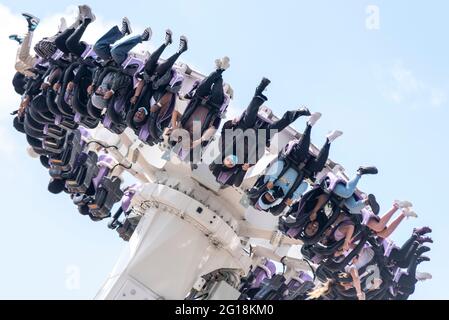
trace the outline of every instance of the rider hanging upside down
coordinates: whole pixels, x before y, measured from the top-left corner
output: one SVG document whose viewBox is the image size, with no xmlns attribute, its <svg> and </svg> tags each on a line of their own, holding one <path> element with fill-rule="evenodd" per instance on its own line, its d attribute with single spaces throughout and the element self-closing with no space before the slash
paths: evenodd
<svg viewBox="0 0 449 320">
<path fill-rule="evenodd" d="M 92 95 L 91 101 L 96 108 L 101 110 L 107 108 L 110 99 L 114 96 L 125 96 L 128 92 L 129 87 L 133 85 L 130 81 L 129 76 L 118 71 L 121 66 L 128 57 L 129 52 L 136 46 L 141 43 L 150 40 L 152 33 L 151 28 L 147 27 L 141 35 L 134 36 L 114 46 L 111 46 L 125 36 L 131 33 L 130 24 L 128 18 L 123 18 L 121 31 L 116 25 L 95 43 L 94 49 L 98 56 L 104 60 L 104 68 L 99 69 L 95 76 L 92 84 L 88 89 L 88 93 Z"/>
<path fill-rule="evenodd" d="M 378 214 L 379 210 L 379 206 L 376 200 L 375 196 L 370 194 L 366 199 L 358 200 L 354 199 L 354 194 L 356 190 L 358 183 L 363 175 L 372 174 L 377 174 L 378 172 L 377 168 L 373 167 L 360 167 L 357 172 L 356 176 L 345 184 L 343 183 L 338 183 L 333 192 L 338 196 L 344 199 L 345 205 L 352 214 L 360 214 L 362 209 L 369 205 L 372 209 L 375 214 Z M 316 205 L 310 213 L 310 220 L 314 222 L 317 218 L 317 215 L 320 209 L 327 203 L 328 199 L 327 195 L 324 194 L 319 197 Z"/>
<path fill-rule="evenodd" d="M 310 116 L 310 111 L 306 108 L 291 111 L 287 111 L 280 120 L 272 122 L 264 119 L 260 119 L 258 115 L 260 107 L 269 99 L 262 93 L 270 83 L 270 80 L 263 78 L 260 84 L 257 88 L 254 96 L 244 113 L 237 119 L 227 121 L 223 126 L 221 134 L 221 153 L 217 160 L 210 166 L 211 171 L 217 179 L 217 181 L 223 185 L 229 185 L 240 186 L 241 183 L 246 173 L 263 155 L 265 151 L 265 147 L 269 146 L 274 135 L 283 130 L 295 121 L 302 116 Z M 249 132 L 247 130 L 254 130 L 256 141 L 249 142 L 242 140 L 243 153 L 234 149 L 241 147 L 238 144 L 239 136 Z M 259 141 L 259 133 L 264 129 L 266 133 L 264 141 Z M 225 180 L 223 178 L 223 173 L 228 173 Z M 239 162 L 231 161 L 238 158 Z"/>
<path fill-rule="evenodd" d="M 298 200 L 306 190 L 308 185 L 305 179 L 313 179 L 317 174 L 323 170 L 328 159 L 330 147 L 332 142 L 343 134 L 341 131 L 334 131 L 328 134 L 325 144 L 316 158 L 309 153 L 312 128 L 321 117 L 321 113 L 313 113 L 307 124 L 306 130 L 300 140 L 293 141 L 285 148 L 284 153 L 280 155 L 276 161 L 269 166 L 268 170 L 263 178 L 263 183 L 262 187 L 266 186 L 267 191 L 259 195 L 255 204 L 255 208 L 266 212 L 283 201 L 286 206 L 291 206 L 294 200 Z M 283 191 L 283 198 L 279 198 L 273 197 L 271 190 L 275 187 L 280 187 Z M 256 182 L 256 186 L 248 192 L 251 198 L 259 193 L 257 191 L 262 189 Z"/>
<path fill-rule="evenodd" d="M 228 56 L 220 60 L 216 60 L 216 70 L 207 77 L 201 82 L 194 85 L 192 89 L 184 98 L 190 100 L 184 112 L 180 110 L 174 110 L 172 118 L 171 127 L 166 129 L 164 135 L 166 138 L 170 138 L 170 134 L 178 132 L 177 129 L 184 129 L 189 136 L 189 141 L 183 141 L 183 148 L 189 150 L 206 145 L 218 129 L 223 118 L 232 95 L 232 90 L 228 85 L 223 82 L 222 74 L 230 66 Z"/>
<path fill-rule="evenodd" d="M 178 51 L 166 60 L 160 63 L 159 59 L 166 47 L 172 43 L 172 34 L 171 30 L 166 30 L 165 42 L 152 54 L 146 63 L 144 70 L 139 76 L 139 80 L 134 96 L 130 99 L 133 106 L 128 117 L 131 117 L 131 124 L 137 135 L 145 127 L 146 134 L 139 135 L 145 142 L 154 141 L 158 141 L 160 136 L 170 120 L 175 106 L 176 97 L 181 87 L 183 79 L 173 70 L 174 65 L 179 57 L 188 50 L 188 39 L 184 36 L 180 36 L 180 43 Z M 163 121 L 162 128 L 154 128 Z"/>
<path fill-rule="evenodd" d="M 30 55 L 30 50 L 34 32 L 39 24 L 40 19 L 32 15 L 27 13 L 22 14 L 28 22 L 28 31 L 24 37 L 20 37 L 16 34 L 9 36 L 10 39 L 18 42 L 20 46 L 17 53 L 15 67 L 16 71 L 24 76 L 29 77 L 33 77 L 36 75 L 30 70 L 39 62 L 39 57 Z"/>
</svg>

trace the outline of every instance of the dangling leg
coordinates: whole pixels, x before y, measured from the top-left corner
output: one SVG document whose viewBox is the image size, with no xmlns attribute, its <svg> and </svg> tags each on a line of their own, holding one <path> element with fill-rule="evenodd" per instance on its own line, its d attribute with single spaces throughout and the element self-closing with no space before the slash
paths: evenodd
<svg viewBox="0 0 449 320">
<path fill-rule="evenodd" d="M 243 115 L 240 120 L 238 126 L 244 130 L 248 129 L 253 128 L 256 122 L 259 109 L 268 99 L 263 93 L 266 88 L 271 82 L 268 78 L 263 78 L 261 82 L 257 88 L 255 94 Z"/>
<path fill-rule="evenodd" d="M 149 39 L 147 30 L 145 30 L 143 34 L 132 37 L 121 43 L 114 46 L 111 50 L 111 55 L 113 59 L 117 65 L 121 65 L 128 57 L 129 52 L 136 46 L 144 41 L 146 41 Z"/>
<path fill-rule="evenodd" d="M 66 54 L 70 54 L 70 51 L 66 44 L 67 41 L 77 28 L 82 23 L 83 19 L 86 15 L 86 14 L 90 14 L 91 18 L 93 16 L 88 6 L 79 6 L 79 12 L 77 17 L 74 23 L 70 26 L 61 32 L 55 39 L 55 44 L 58 49 Z"/>
<path fill-rule="evenodd" d="M 68 28 L 57 36 L 55 40 L 55 44 L 58 49 L 66 54 L 69 54 L 70 52 L 66 45 L 67 39 L 75 32 L 75 28 Z"/>
<path fill-rule="evenodd" d="M 165 41 L 157 50 L 152 53 L 150 57 L 147 61 L 144 68 L 145 72 L 148 76 L 152 76 L 155 71 L 157 66 L 158 66 L 158 62 L 162 54 L 169 44 L 170 45 L 172 42 L 172 32 L 169 28 L 166 31 Z"/>
<path fill-rule="evenodd" d="M 378 173 L 377 168 L 373 167 L 361 167 L 358 171 L 356 176 L 353 179 L 346 183 L 346 185 L 340 183 L 335 187 L 334 192 L 334 193 L 343 198 L 347 199 L 351 197 L 354 193 L 357 187 L 357 185 L 363 175 L 368 174 L 376 174 Z"/>
<path fill-rule="evenodd" d="M 308 122 L 305 131 L 304 131 L 302 136 L 298 143 L 293 148 L 291 152 L 293 153 L 292 155 L 294 159 L 299 162 L 302 162 L 306 160 L 309 154 L 309 150 L 311 141 L 311 134 L 312 126 L 315 124 L 319 117 L 318 114 L 313 117 L 313 120 L 311 116 L 311 121 Z"/>
<path fill-rule="evenodd" d="M 407 209 L 404 209 L 399 217 L 396 218 L 390 225 L 380 232 L 377 235 L 382 238 L 388 238 L 397 228 L 404 219 L 404 218 L 409 217 L 417 217 L 416 213 Z"/>
<path fill-rule="evenodd" d="M 309 116 L 311 115 L 310 111 L 306 108 L 302 108 L 300 109 L 286 112 L 281 119 L 273 123 L 268 126 L 267 130 L 270 130 L 270 137 L 274 136 L 275 133 L 283 130 L 290 125 L 296 121 L 299 117 L 304 116 Z"/>
<path fill-rule="evenodd" d="M 222 105 L 225 99 L 225 97 L 223 85 L 223 79 L 219 78 L 215 83 L 212 88 L 209 99 L 210 102 L 215 105 L 220 106 Z"/>
<path fill-rule="evenodd" d="M 413 233 L 411 237 L 404 243 L 400 249 L 395 248 L 391 252 L 389 258 L 392 260 L 396 261 L 398 265 L 402 268 L 405 268 L 409 263 L 410 262 L 404 263 L 404 261 L 408 260 L 409 262 L 409 259 L 405 259 L 415 253 L 415 251 L 419 244 L 416 240 L 417 240 L 418 236 L 417 234 Z"/>
<path fill-rule="evenodd" d="M 316 176 L 315 175 L 323 170 L 325 166 L 329 156 L 330 147 L 332 142 L 343 134 L 341 131 L 332 131 L 327 137 L 325 144 L 321 149 L 316 159 L 310 160 L 306 167 L 306 168 L 310 173 L 312 176 Z"/>
<path fill-rule="evenodd" d="M 131 29 L 129 20 L 125 17 L 122 21 L 122 29 L 120 30 L 118 26 L 114 26 L 95 43 L 94 48 L 95 53 L 102 59 L 106 61 L 112 59 L 111 50 L 111 46 L 116 42 L 121 39 L 125 36 L 131 33 Z"/>
<path fill-rule="evenodd" d="M 163 76 L 165 74 L 170 70 L 171 70 L 175 63 L 182 53 L 186 52 L 188 49 L 188 41 L 186 37 L 185 36 L 181 36 L 180 41 L 180 46 L 178 52 L 177 52 L 165 61 L 156 67 L 155 73 L 159 76 Z"/>
<path fill-rule="evenodd" d="M 88 46 L 84 43 L 80 41 L 85 31 L 88 26 L 92 21 L 90 18 L 85 18 L 81 24 L 77 27 L 67 40 L 66 43 L 66 47 L 70 52 L 79 57 L 83 54 L 87 47 Z"/>
<path fill-rule="evenodd" d="M 216 70 L 218 71 L 215 71 L 206 78 L 201 82 L 196 90 L 195 95 L 195 96 L 200 97 L 206 97 L 210 95 L 212 88 L 213 84 L 219 79 L 221 78 L 222 71 L 220 70 Z"/>
</svg>

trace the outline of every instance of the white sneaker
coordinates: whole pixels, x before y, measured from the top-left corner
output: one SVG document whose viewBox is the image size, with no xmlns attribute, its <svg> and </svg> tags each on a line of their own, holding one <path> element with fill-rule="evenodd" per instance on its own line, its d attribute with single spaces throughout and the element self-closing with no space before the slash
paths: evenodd
<svg viewBox="0 0 449 320">
<path fill-rule="evenodd" d="M 227 70 L 230 66 L 230 58 L 226 56 L 221 59 L 221 67 L 223 70 Z"/>
<path fill-rule="evenodd" d="M 316 113 L 313 113 L 310 117 L 308 121 L 308 123 L 310 126 L 314 126 L 318 120 L 322 117 L 322 114 L 318 112 L 314 112 Z"/>
<path fill-rule="evenodd" d="M 334 141 L 339 137 L 343 135 L 343 132 L 338 130 L 335 130 L 331 132 L 327 135 L 327 138 L 331 144 Z"/>
<path fill-rule="evenodd" d="M 412 202 L 406 201 L 395 200 L 394 203 L 395 204 L 400 208 L 402 208 L 400 209 L 409 208 L 413 206 Z"/>
<path fill-rule="evenodd" d="M 433 278 L 431 274 L 426 272 L 416 272 L 415 278 L 417 279 L 415 280 L 422 281 L 431 280 Z"/>
<path fill-rule="evenodd" d="M 222 60 L 220 59 L 216 59 L 215 62 L 215 66 L 217 70 L 222 69 Z"/>
<path fill-rule="evenodd" d="M 403 213 L 406 218 L 411 218 L 409 217 L 418 218 L 418 215 L 413 211 L 408 208 L 407 208 L 403 210 Z"/>
<path fill-rule="evenodd" d="M 67 23 L 65 18 L 61 16 L 60 21 L 58 28 L 58 31 L 61 32 L 65 31 L 67 28 Z"/>
<path fill-rule="evenodd" d="M 79 7 L 80 11 L 80 14 L 82 19 L 86 19 L 86 18 L 91 20 L 91 22 L 94 22 L 96 19 L 95 15 L 93 14 L 91 9 L 90 7 L 86 5 L 83 5 Z"/>
</svg>

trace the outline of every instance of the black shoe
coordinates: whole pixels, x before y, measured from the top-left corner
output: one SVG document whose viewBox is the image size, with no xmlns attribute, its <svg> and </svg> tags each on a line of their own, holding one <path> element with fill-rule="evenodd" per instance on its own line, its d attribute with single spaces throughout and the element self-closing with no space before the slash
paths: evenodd
<svg viewBox="0 0 449 320">
<path fill-rule="evenodd" d="M 420 237 L 422 236 L 418 237 L 417 242 L 421 244 L 428 243 L 433 243 L 433 239 L 429 237 Z"/>
<path fill-rule="evenodd" d="M 421 246 L 417 249 L 416 253 L 418 257 L 423 255 L 425 253 L 431 251 L 431 249 L 429 247 L 425 246 Z"/>
<path fill-rule="evenodd" d="M 419 264 L 423 262 L 428 262 L 432 260 L 428 257 L 426 256 L 421 256 L 417 258 L 418 265 Z"/>
<path fill-rule="evenodd" d="M 415 228 L 413 231 L 416 235 L 421 236 L 432 232 L 432 229 L 430 227 L 424 226 L 426 227 L 419 228 Z"/>
<path fill-rule="evenodd" d="M 257 88 L 255 94 L 255 96 L 259 96 L 263 98 L 264 100 L 268 100 L 263 94 L 263 93 L 268 86 L 271 82 L 269 79 L 265 78 L 263 78 L 261 82 Z"/>
<path fill-rule="evenodd" d="M 39 25 L 40 19 L 30 14 L 26 13 L 22 13 L 22 16 L 24 16 L 28 23 L 28 30 L 30 31 L 34 31 L 37 27 Z"/>
<path fill-rule="evenodd" d="M 126 36 L 126 35 L 130 35 L 132 32 L 131 25 L 129 19 L 126 17 L 125 16 L 122 20 L 122 24 L 121 33 Z"/>
<path fill-rule="evenodd" d="M 143 42 L 145 41 L 149 41 L 151 39 L 152 35 L 152 30 L 149 26 L 148 28 L 146 28 L 142 34 L 141 38 Z"/>
<path fill-rule="evenodd" d="M 179 54 L 186 52 L 188 49 L 188 41 L 187 37 L 183 36 L 181 36 L 180 39 L 180 43 L 178 53 L 181 53 Z"/>
<path fill-rule="evenodd" d="M 172 44 L 173 40 L 172 39 L 172 31 L 169 29 L 167 29 L 166 32 L 165 41 L 165 45 L 167 45 L 167 46 L 171 44 Z"/>
<path fill-rule="evenodd" d="M 380 212 L 380 207 L 376 199 L 375 195 L 371 194 L 369 194 L 368 197 L 368 203 L 372 210 L 375 215 L 378 215 Z"/>
<path fill-rule="evenodd" d="M 304 107 L 297 110 L 297 111 L 299 115 L 299 117 L 304 116 L 311 116 L 311 112 L 310 111 L 307 107 Z"/>
<path fill-rule="evenodd" d="M 375 167 L 360 167 L 357 172 L 360 175 L 365 175 L 370 174 L 374 175 L 378 174 L 378 169 Z"/>
</svg>

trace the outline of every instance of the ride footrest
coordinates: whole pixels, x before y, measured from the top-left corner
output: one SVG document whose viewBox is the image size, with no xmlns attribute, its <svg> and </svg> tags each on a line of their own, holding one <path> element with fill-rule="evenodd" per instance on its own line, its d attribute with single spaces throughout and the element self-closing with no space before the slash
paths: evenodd
<svg viewBox="0 0 449 320">
<path fill-rule="evenodd" d="M 64 141 L 55 139 L 50 137 L 46 137 L 43 141 L 43 148 L 46 150 L 51 152 L 55 154 L 61 154 L 64 150 Z"/>
<path fill-rule="evenodd" d="M 71 119 L 63 118 L 59 125 L 62 128 L 69 131 L 72 131 L 77 129 L 79 125 L 75 121 Z"/>
<path fill-rule="evenodd" d="M 78 156 L 81 153 L 83 146 L 81 142 L 81 131 L 76 130 L 66 137 L 63 149 L 59 156 L 50 158 L 50 164 L 56 168 L 58 168 L 64 171 L 70 171 L 73 167 Z"/>
<path fill-rule="evenodd" d="M 125 221 L 116 229 L 120 237 L 121 238 L 125 241 L 129 241 L 135 230 L 137 226 L 140 221 L 141 217 L 140 215 L 134 214 L 133 216 L 132 212 Z"/>
<path fill-rule="evenodd" d="M 59 140 L 60 139 L 65 139 L 66 135 L 67 135 L 67 131 L 59 126 L 52 125 L 47 127 L 47 136 L 51 137 L 51 138 Z"/>
<path fill-rule="evenodd" d="M 103 219 L 111 216 L 111 211 L 115 203 L 119 202 L 123 196 L 123 192 L 120 188 L 122 182 L 119 177 L 104 177 L 100 183 L 97 189 L 94 202 L 89 204 L 89 208 L 92 215 L 97 218 Z"/>
<path fill-rule="evenodd" d="M 97 119 L 89 117 L 83 117 L 80 122 L 85 126 L 88 128 L 92 129 L 96 128 L 99 124 L 100 123 L 100 119 Z"/>
<path fill-rule="evenodd" d="M 282 275 L 278 274 L 269 279 L 265 279 L 262 284 L 262 286 L 258 293 L 255 295 L 254 300 L 279 300 L 283 297 L 283 293 L 287 290 L 287 285 L 285 284 L 286 278 Z"/>
<path fill-rule="evenodd" d="M 89 152 L 86 161 L 81 165 L 79 167 L 74 174 L 75 179 L 69 180 L 66 181 L 66 187 L 70 193 L 78 193 L 83 194 L 87 192 L 92 183 L 92 180 L 99 174 L 99 169 L 97 165 L 98 159 L 98 155 L 94 152 Z"/>
</svg>

